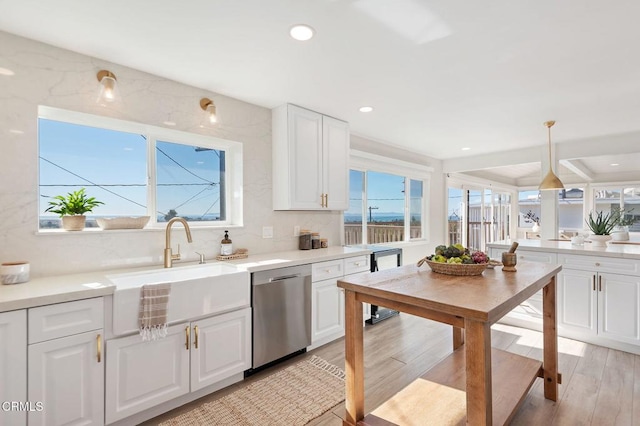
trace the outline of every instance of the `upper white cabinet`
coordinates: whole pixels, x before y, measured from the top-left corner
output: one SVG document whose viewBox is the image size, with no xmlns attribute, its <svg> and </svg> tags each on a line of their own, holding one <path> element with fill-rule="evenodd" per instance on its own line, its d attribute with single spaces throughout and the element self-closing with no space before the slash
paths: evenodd
<svg viewBox="0 0 640 426">
<path fill-rule="evenodd" d="M 11 312 L 0 313 L 0 403 L 15 401 L 27 401 L 27 314 L 25 309 Z M 8 426 L 21 426 L 27 423 L 27 411 L 9 411 L 1 410 L 0 415 L 0 424 Z"/>
<path fill-rule="evenodd" d="M 278 210 L 344 210 L 348 209 L 348 161 L 350 140 L 348 123 L 293 105 L 287 104 L 272 110 L 273 152 L 273 209 Z"/>
</svg>

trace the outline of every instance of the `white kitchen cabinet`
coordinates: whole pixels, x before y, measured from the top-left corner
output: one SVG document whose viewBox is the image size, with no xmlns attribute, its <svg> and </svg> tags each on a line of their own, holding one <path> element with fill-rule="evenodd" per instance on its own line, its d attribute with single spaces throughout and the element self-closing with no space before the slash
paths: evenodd
<svg viewBox="0 0 640 426">
<path fill-rule="evenodd" d="M 191 372 L 190 388 L 192 392 L 213 384 L 251 368 L 251 309 L 245 309 L 197 321 L 192 323 Z"/>
<path fill-rule="evenodd" d="M 139 335 L 117 338 L 107 342 L 106 418 L 107 424 L 120 420 L 178 397 L 203 388 L 251 368 L 251 308 L 239 310 L 192 322 L 171 326 L 167 337 L 153 341 L 142 341 Z"/>
<path fill-rule="evenodd" d="M 0 313 L 0 403 L 15 401 L 27 401 L 27 315 L 26 310 L 22 310 Z M 14 410 L 7 411 L 3 409 L 0 413 L 0 423 L 7 426 L 21 426 L 27 423 L 27 412 Z"/>
<path fill-rule="evenodd" d="M 597 308 L 596 273 L 582 270 L 563 269 L 558 275 L 557 280 L 557 286 L 558 326 L 567 329 L 571 329 L 576 331 L 595 335 L 597 332 Z"/>
<path fill-rule="evenodd" d="M 321 341 L 325 343 L 340 337 L 344 334 L 344 293 L 337 286 L 337 278 L 325 280 L 312 283 L 312 345 Z"/>
<path fill-rule="evenodd" d="M 640 277 L 602 272 L 566 268 L 558 276 L 558 308 L 559 315 L 558 324 L 560 329 L 600 337 L 632 344 L 640 344 Z"/>
<path fill-rule="evenodd" d="M 287 104 L 272 110 L 273 158 L 273 209 L 278 210 L 346 210 L 348 206 L 348 161 L 350 140 L 348 123 L 293 105 Z"/>
<path fill-rule="evenodd" d="M 189 392 L 190 324 L 182 324 L 169 327 L 168 334 L 165 338 L 143 342 L 138 334 L 114 339 L 107 341 L 106 384 L 106 424 L 111 423 L 185 394 Z"/>
<path fill-rule="evenodd" d="M 344 289 L 337 287 L 337 281 L 347 275 L 370 271 L 369 255 L 362 255 L 347 258 L 316 263 L 312 265 L 312 345 L 307 349 L 313 349 L 343 336 L 345 332 L 345 304 Z M 369 316 L 365 313 L 369 310 L 369 305 L 363 307 L 363 323 Z"/>
<path fill-rule="evenodd" d="M 104 334 L 103 299 L 100 297 L 32 308 L 28 309 L 28 399 L 32 402 L 42 402 L 43 410 L 31 410 L 28 414 L 28 425 L 104 425 L 104 362 L 103 339 Z"/>
<path fill-rule="evenodd" d="M 28 412 L 28 425 L 100 425 L 104 424 L 104 360 L 102 350 L 102 330 L 99 330 L 28 345 L 28 400 L 32 402 L 43 402 L 43 411 L 34 410 Z"/>
</svg>

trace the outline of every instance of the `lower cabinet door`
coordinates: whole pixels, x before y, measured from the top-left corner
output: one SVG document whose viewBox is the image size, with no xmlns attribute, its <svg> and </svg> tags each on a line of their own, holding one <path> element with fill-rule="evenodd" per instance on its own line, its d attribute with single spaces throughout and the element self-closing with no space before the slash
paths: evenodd
<svg viewBox="0 0 640 426">
<path fill-rule="evenodd" d="M 28 400 L 35 405 L 28 413 L 28 424 L 52 426 L 57 425 L 104 425 L 104 355 L 102 351 L 102 330 L 98 330 L 30 345 L 28 349 Z M 42 410 L 38 410 L 38 403 L 42 403 Z"/>
<path fill-rule="evenodd" d="M 4 404 L 0 409 L 0 423 L 4 426 L 24 426 L 27 422 L 27 411 L 10 406 L 12 402 L 17 403 L 27 401 L 27 318 L 26 309 L 16 311 L 0 313 L 0 404 Z"/>
<path fill-rule="evenodd" d="M 567 269 L 562 270 L 558 275 L 557 280 L 558 316 L 558 323 L 559 327 L 580 332 L 593 334 L 597 334 L 597 308 L 596 273 L 589 271 Z"/>
<path fill-rule="evenodd" d="M 598 278 L 598 295 L 600 308 L 599 335 L 611 339 L 638 345 L 640 341 L 640 277 L 606 273 L 599 273 Z"/>
<path fill-rule="evenodd" d="M 106 347 L 107 352 L 106 367 L 106 424 L 111 423 L 142 411 L 185 394 L 189 392 L 189 351 L 191 344 L 190 324 L 170 326 L 167 337 L 153 341 L 142 341 L 140 336 L 136 335 L 108 340 Z"/>
<path fill-rule="evenodd" d="M 191 392 L 196 391 L 251 368 L 251 308 L 242 310 L 233 312 L 198 321 L 192 323 L 191 370 Z"/>
<path fill-rule="evenodd" d="M 337 285 L 337 279 L 330 279 L 312 283 L 312 344 L 325 339 L 330 340 L 341 337 L 344 333 L 344 294 Z"/>
</svg>

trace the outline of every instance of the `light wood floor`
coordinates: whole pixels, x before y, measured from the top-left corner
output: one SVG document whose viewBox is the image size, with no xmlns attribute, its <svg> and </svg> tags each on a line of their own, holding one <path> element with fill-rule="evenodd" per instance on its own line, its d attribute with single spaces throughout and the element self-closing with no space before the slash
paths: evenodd
<svg viewBox="0 0 640 426">
<path fill-rule="evenodd" d="M 511 424 L 518 425 L 640 425 L 640 356 L 567 339 L 559 338 L 559 371 L 563 376 L 563 383 L 560 387 L 559 399 L 556 403 L 544 399 L 541 379 L 536 381 Z M 451 327 L 405 314 L 400 315 L 372 326 L 367 325 L 365 329 L 365 413 L 371 411 L 429 369 L 441 359 L 451 352 Z M 145 425 L 152 425 L 207 401 L 214 400 L 231 392 L 251 381 L 258 380 L 307 356 L 316 355 L 344 369 L 344 339 L 340 339 L 329 344 L 255 375 L 244 381 L 149 421 Z M 542 359 L 542 333 L 505 325 L 497 324 L 492 327 L 492 346 L 532 358 Z M 344 402 L 309 424 L 320 426 L 341 426 L 345 408 Z"/>
</svg>

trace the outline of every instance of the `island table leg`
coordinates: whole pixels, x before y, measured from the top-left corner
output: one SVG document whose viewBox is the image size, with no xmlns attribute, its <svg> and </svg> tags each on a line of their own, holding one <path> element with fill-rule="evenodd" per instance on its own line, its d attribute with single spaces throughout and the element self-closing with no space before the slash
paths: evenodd
<svg viewBox="0 0 640 426">
<path fill-rule="evenodd" d="M 557 332 L 556 295 L 556 278 L 554 275 L 551 279 L 548 285 L 543 288 L 543 364 L 544 395 L 546 399 L 556 401 L 558 393 L 558 370 Z"/>
<path fill-rule="evenodd" d="M 363 312 L 362 302 L 356 301 L 356 293 L 345 289 L 345 351 L 346 397 L 345 401 L 346 411 L 346 418 L 343 425 L 356 425 L 356 423 L 364 418 L 364 373 L 363 350 L 363 328 L 362 324 Z"/>
<path fill-rule="evenodd" d="M 492 387 L 491 352 L 491 333 L 490 324 L 471 320 L 465 318 L 465 330 L 466 386 L 467 420 L 468 425 L 488 426 L 492 425 Z"/>
<path fill-rule="evenodd" d="M 457 327 L 453 326 L 453 349 L 454 351 L 461 347 L 464 343 L 464 329 L 462 328 Z"/>
</svg>

